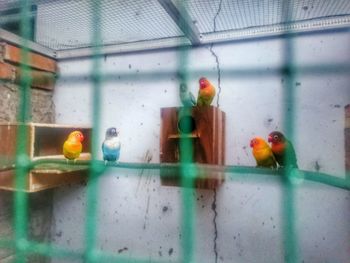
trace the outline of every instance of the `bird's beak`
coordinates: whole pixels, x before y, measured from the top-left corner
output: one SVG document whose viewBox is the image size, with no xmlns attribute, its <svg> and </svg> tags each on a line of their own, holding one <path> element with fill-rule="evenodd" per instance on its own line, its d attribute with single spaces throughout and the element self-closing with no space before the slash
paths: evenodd
<svg viewBox="0 0 350 263">
<path fill-rule="evenodd" d="M 81 137 L 81 143 L 84 139 L 84 136 L 82 134 Z"/>
<path fill-rule="evenodd" d="M 250 147 L 253 148 L 253 141 L 250 142 Z"/>
<path fill-rule="evenodd" d="M 268 136 L 268 142 L 271 143 L 273 142 L 272 136 Z"/>
</svg>

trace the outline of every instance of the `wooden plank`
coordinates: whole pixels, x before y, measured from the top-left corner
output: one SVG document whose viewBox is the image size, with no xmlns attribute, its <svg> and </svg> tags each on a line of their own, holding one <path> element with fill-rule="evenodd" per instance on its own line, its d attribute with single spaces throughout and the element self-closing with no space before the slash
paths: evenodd
<svg viewBox="0 0 350 263">
<path fill-rule="evenodd" d="M 14 164 L 15 157 L 16 153 L 16 145 L 17 141 L 18 125 L 8 124 L 1 124 L 0 127 L 0 139 L 1 143 L 0 152 L 0 167 L 2 166 L 6 166 Z M 31 147 L 29 142 L 28 144 L 27 153 L 30 157 L 31 155 Z M 27 133 L 30 139 L 31 136 L 31 131 L 29 126 L 28 125 L 28 131 Z"/>
<path fill-rule="evenodd" d="M 33 159 L 34 161 L 38 160 L 53 159 L 59 159 L 66 160 L 66 159 L 63 154 L 59 155 L 55 155 L 39 156 L 34 156 Z M 82 152 L 78 158 L 75 160 L 91 160 L 91 154 L 88 152 Z"/>
<path fill-rule="evenodd" d="M 15 170 L 8 170 L 6 171 L 1 171 L 0 174 L 0 189 L 13 191 L 19 189 L 16 189 L 15 184 Z M 29 182 L 26 178 L 26 183 L 24 191 L 28 191 L 29 187 Z"/>
<path fill-rule="evenodd" d="M 349 152 L 350 154 L 350 128 L 346 128 L 344 129 L 345 143 L 345 152 Z"/>
<path fill-rule="evenodd" d="M 350 172 L 350 152 L 346 152 L 346 158 L 345 163 L 347 173 L 348 172 Z"/>
<path fill-rule="evenodd" d="M 346 129 L 350 128 L 350 104 L 346 105 L 344 109 L 345 109 L 345 129 Z"/>
<path fill-rule="evenodd" d="M 53 90 L 55 85 L 56 80 L 56 76 L 54 73 L 32 69 L 30 70 L 31 82 L 31 87 L 49 90 Z M 21 68 L 17 66 L 15 69 L 16 74 L 15 75 L 15 80 L 14 80 L 16 84 L 19 84 L 21 80 L 22 74 Z"/>
<path fill-rule="evenodd" d="M 88 169 L 84 170 L 78 170 L 66 172 L 45 170 L 42 171 L 38 170 L 29 173 L 26 180 L 25 188 L 22 190 L 25 192 L 37 192 L 43 190 L 52 188 L 73 183 L 82 182 L 87 181 Z M 19 191 L 15 186 L 15 170 L 9 170 L 5 171 L 0 171 L 0 189 L 4 190 L 13 191 Z"/>
<path fill-rule="evenodd" d="M 48 123 L 42 123 L 30 122 L 29 125 L 32 125 L 36 127 L 45 127 L 60 128 L 77 129 L 91 129 L 91 126 L 85 125 L 76 125 L 76 126 L 64 124 Z"/>
<path fill-rule="evenodd" d="M 61 186 L 74 183 L 85 182 L 87 179 L 88 171 L 87 169 L 85 170 L 81 170 L 62 173 L 58 172 L 58 173 L 53 172 L 51 173 L 33 172 L 30 173 L 31 181 L 30 187 L 27 192 L 35 192 Z"/>
<path fill-rule="evenodd" d="M 30 52 L 29 51 L 29 56 L 28 60 L 25 64 L 36 69 L 55 73 L 56 71 L 57 73 L 57 65 L 56 61 L 52 59 L 36 53 Z M 0 57 L 2 57 L 2 59 L 11 63 L 18 64 L 22 64 L 23 60 L 21 56 L 21 48 L 9 44 L 2 42 L 4 43 L 0 43 L 1 47 L 1 49 L 0 47 L 1 53 Z"/>
<path fill-rule="evenodd" d="M 350 104 L 349 104 L 345 106 L 345 116 L 346 118 L 350 118 Z"/>
<path fill-rule="evenodd" d="M 345 106 L 345 126 L 346 130 L 348 128 L 350 128 L 350 103 L 349 105 Z"/>
<path fill-rule="evenodd" d="M 190 138 L 194 139 L 195 138 L 199 138 L 200 136 L 196 133 L 193 133 L 189 134 L 172 134 L 168 135 L 168 139 L 177 139 L 186 138 Z"/>
<path fill-rule="evenodd" d="M 16 73 L 15 68 L 15 67 L 11 65 L 4 62 L 0 62 L 0 79 L 3 80 L 7 81 L 11 81 L 11 82 L 15 80 Z"/>
<path fill-rule="evenodd" d="M 223 171 L 213 172 L 208 173 L 208 172 L 204 170 L 198 169 L 197 172 L 196 177 L 194 181 L 194 186 L 195 188 L 206 189 L 214 189 L 218 187 L 223 183 L 225 179 L 225 175 Z M 180 169 L 175 169 L 177 170 L 162 170 L 161 175 L 161 184 L 165 186 L 181 186 L 180 173 Z"/>
</svg>

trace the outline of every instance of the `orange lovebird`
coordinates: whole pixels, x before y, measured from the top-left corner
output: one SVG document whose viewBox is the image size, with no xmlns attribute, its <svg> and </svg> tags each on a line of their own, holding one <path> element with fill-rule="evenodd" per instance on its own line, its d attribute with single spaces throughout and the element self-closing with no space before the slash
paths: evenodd
<svg viewBox="0 0 350 263">
<path fill-rule="evenodd" d="M 211 102 L 212 102 L 214 97 L 216 93 L 215 88 L 209 81 L 209 80 L 204 77 L 201 77 L 199 80 L 199 88 L 197 100 L 197 106 L 210 106 Z"/>
<path fill-rule="evenodd" d="M 267 142 L 262 138 L 260 137 L 256 137 L 252 139 L 250 143 L 250 147 L 252 147 L 252 152 L 255 159 L 257 163 L 257 167 L 261 167 L 276 168 L 277 164 L 275 158 L 271 149 Z"/>
<path fill-rule="evenodd" d="M 63 153 L 66 158 L 70 160 L 74 160 L 77 159 L 82 151 L 82 142 L 84 139 L 84 138 L 83 134 L 79 131 L 74 131 L 70 133 L 66 141 L 64 142 L 63 147 Z"/>
</svg>

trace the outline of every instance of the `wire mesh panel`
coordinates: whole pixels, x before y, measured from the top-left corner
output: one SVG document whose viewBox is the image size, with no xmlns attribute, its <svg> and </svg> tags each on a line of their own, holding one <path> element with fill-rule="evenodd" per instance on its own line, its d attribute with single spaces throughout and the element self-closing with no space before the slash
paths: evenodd
<svg viewBox="0 0 350 263">
<path fill-rule="evenodd" d="M 165 79 L 177 87 L 180 81 L 187 84 L 204 73 L 214 77 L 220 86 L 221 74 L 229 79 L 272 78 L 279 83 L 278 88 L 281 99 L 281 120 L 279 125 L 293 142 L 298 137 L 296 107 L 301 84 L 296 81 L 299 73 L 322 74 L 330 71 L 335 74 L 348 73 L 348 64 L 300 67 L 296 63 L 296 44 L 289 31 L 285 31 L 281 41 L 274 44 L 281 53 L 276 68 L 231 69 L 221 70 L 220 57 L 216 46 L 206 46 L 199 50 L 182 47 L 162 61 L 165 68 L 173 62 L 175 70 L 164 71 L 161 64 L 151 65 L 152 71 L 134 69 L 132 64 L 125 63 L 125 57 L 118 57 L 122 65 L 116 65 L 116 61 L 109 62 L 110 58 L 100 56 L 103 45 L 135 42 L 145 40 L 186 36 L 181 30 L 189 26 L 186 16 L 178 19 L 169 17 L 156 1 L 38 1 L 37 36 L 41 44 L 57 50 L 92 46 L 92 56 L 86 59 L 91 67 L 79 68 L 79 61 L 71 67 L 85 72 L 61 79 L 71 84 L 83 83 L 91 98 L 91 121 L 93 128 L 91 139 L 91 160 L 67 164 L 66 160 L 51 159 L 31 161 L 27 155 L 28 132 L 24 125 L 19 125 L 15 166 L 16 172 L 16 189 L 14 207 L 14 238 L 0 240 L 0 247 L 16 249 L 16 262 L 26 262 L 29 254 L 38 254 L 64 261 L 103 262 L 169 262 L 163 257 L 164 251 L 162 245 L 148 257 L 143 254 L 145 248 L 155 241 L 154 235 L 149 242 L 133 233 L 133 237 L 142 241 L 136 247 L 143 251 L 123 255 L 129 248 L 125 246 L 117 249 L 109 244 L 101 244 L 100 220 L 111 226 L 112 211 L 105 211 L 110 205 L 100 202 L 105 190 L 114 191 L 105 175 L 111 174 L 123 177 L 124 188 L 119 188 L 120 192 L 127 192 L 130 180 L 139 184 L 146 171 L 158 175 L 159 170 L 178 170 L 181 184 L 179 190 L 170 193 L 174 198 L 178 197 L 176 221 L 169 219 L 174 229 L 165 238 L 176 234 L 176 253 L 172 247 L 165 252 L 170 256 L 176 254 L 175 262 L 200 262 L 207 249 L 203 241 L 205 227 L 196 222 L 206 219 L 206 214 L 197 213 L 201 207 L 209 206 L 213 215 L 213 244 L 214 263 L 224 259 L 218 247 L 218 228 L 226 239 L 236 242 L 237 255 L 227 254 L 228 259 L 233 261 L 246 253 L 246 260 L 255 260 L 253 252 L 257 248 L 242 248 L 250 244 L 241 240 L 240 231 L 247 233 L 249 242 L 268 250 L 267 244 L 254 243 L 255 234 L 246 230 L 255 225 L 270 226 L 272 230 L 279 228 L 279 233 L 269 237 L 271 243 L 279 235 L 279 254 L 272 256 L 277 262 L 301 262 L 301 244 L 306 243 L 299 219 L 307 220 L 299 212 L 308 213 L 306 207 L 300 205 L 315 188 L 308 182 L 304 184 L 304 180 L 322 183 L 321 192 L 330 193 L 330 204 L 335 205 L 338 201 L 345 205 L 348 201 L 349 180 L 345 178 L 343 170 L 337 176 L 316 172 L 305 171 L 290 166 L 292 155 L 286 155 L 286 168 L 276 170 L 235 165 L 219 166 L 193 163 L 193 141 L 188 139 L 180 128 L 179 135 L 179 164 L 150 163 L 152 159 L 148 151 L 141 163 L 110 163 L 106 165 L 99 157 L 102 125 L 107 106 L 103 103 L 118 98 L 119 103 L 130 106 L 124 119 L 131 122 L 129 115 L 131 111 L 146 112 L 148 107 L 152 113 L 159 110 L 158 106 L 143 104 L 137 109 L 134 100 L 141 97 L 163 105 L 177 100 L 161 101 L 169 91 L 159 87 Z M 28 216 L 28 194 L 23 191 L 26 177 L 29 171 L 38 164 L 52 163 L 64 166 L 86 165 L 89 170 L 88 183 L 84 197 L 86 202 L 80 221 L 82 246 L 71 248 L 69 243 L 65 246 L 36 242 L 29 238 L 27 224 Z M 349 3 L 345 1 L 334 1 L 330 9 L 325 1 L 187 1 L 177 4 L 179 14 L 188 14 L 201 34 L 340 15 L 349 14 Z M 27 40 L 31 32 L 28 26 L 30 6 L 26 1 L 20 1 L 22 64 L 20 99 L 21 105 L 17 119 L 22 124 L 30 122 L 31 75 L 28 66 L 29 52 Z M 225 172 L 228 184 L 240 182 L 238 186 L 224 189 L 221 193 L 216 189 L 212 190 L 213 202 L 208 202 L 199 191 L 192 189 L 199 169 L 211 172 Z M 221 221 L 226 227 L 222 229 L 217 223 L 218 215 L 216 200 L 223 192 L 226 197 L 221 213 L 229 206 L 235 215 Z M 253 211 L 259 211 L 266 217 L 266 211 L 258 207 L 262 199 L 253 196 L 278 198 L 279 202 L 261 205 L 267 210 L 273 209 L 272 215 L 259 221 Z M 78 104 L 80 97 L 72 97 L 69 89 L 66 99 L 73 103 L 67 111 L 72 121 L 76 121 L 73 109 Z M 144 195 L 146 206 L 142 228 L 146 230 L 151 200 L 155 195 Z M 146 62 L 153 54 L 129 54 L 130 61 Z M 202 57 L 215 61 L 213 69 L 203 68 Z M 123 96 L 122 84 L 129 92 L 140 91 L 126 101 Z M 141 147 L 153 140 L 139 135 L 137 146 Z M 243 229 L 231 228 L 230 219 L 243 225 Z M 121 233 L 125 236 L 128 231 L 121 229 L 114 235 L 109 233 L 111 240 Z M 122 108 L 117 104 L 112 113 L 114 119 Z M 145 129 L 148 121 L 141 119 L 138 129 Z M 263 184 L 270 184 L 263 194 L 259 193 Z M 269 128 L 273 118 L 269 116 L 264 125 Z M 140 217 L 137 209 L 129 207 L 135 217 Z M 104 69 L 108 65 L 114 70 L 106 75 Z M 258 98 L 253 103 L 259 104 L 259 97 L 252 93 L 248 97 Z M 155 225 L 153 231 L 157 231 L 158 218 L 153 217 Z M 314 200 L 307 200 L 309 207 L 318 203 Z M 163 205 L 162 214 L 167 213 L 170 207 Z M 1 6 L 13 5 L 12 1 L 2 2 Z M 189 66 L 195 64 L 201 69 L 195 71 Z M 141 82 L 136 88 L 130 80 Z M 340 188 L 339 193 L 332 192 L 333 187 Z M 261 262 L 268 262 L 272 257 L 267 256 Z M 149 187 L 149 180 L 155 180 L 151 175 L 146 178 Z M 226 103 L 233 103 L 227 94 Z M 101 206 L 108 216 L 101 215 Z M 125 219 L 125 223 L 132 229 L 132 224 Z M 344 219 L 339 221 L 342 228 L 345 224 Z M 105 87 L 111 83 L 117 87 Z M 130 176 L 126 171 L 134 170 Z M 154 127 L 159 123 L 153 120 Z M 316 197 L 320 198 L 321 194 L 317 192 Z M 198 56 L 191 55 L 193 50 Z M 240 97 L 233 102 L 239 103 Z M 68 193 L 63 191 L 62 198 Z M 238 49 L 237 43 L 231 43 Z M 127 207 L 131 203 L 126 199 Z M 316 213 L 322 213 L 320 208 Z"/>
<path fill-rule="evenodd" d="M 87 1 L 70 1 L 44 4 L 39 6 L 38 13 L 38 26 L 44 26 L 37 38 L 41 40 L 40 43 L 54 49 L 65 49 L 81 47 L 87 47 L 92 45 L 92 28 L 98 28 L 101 32 L 101 41 L 104 45 L 134 42 L 143 40 L 158 39 L 181 36 L 183 35 L 172 20 L 168 17 L 165 11 L 158 5 L 156 1 L 101 1 L 101 17 L 100 24 L 93 24 L 92 18 L 93 14 Z M 67 21 L 71 21 L 69 26 L 62 27 Z"/>
<path fill-rule="evenodd" d="M 160 5 L 169 1 L 147 1 L 142 0 L 132 1 L 101 1 L 101 25 L 92 25 L 93 12 L 89 8 L 89 3 L 85 1 L 75 1 L 37 0 L 32 2 L 33 9 L 27 14 L 34 19 L 37 27 L 35 37 L 38 43 L 55 50 L 65 50 L 92 46 L 91 29 L 97 26 L 101 32 L 101 44 L 106 45 L 118 45 L 152 41 L 162 41 L 172 39 L 187 43 L 184 38 L 189 36 L 180 25 L 178 14 L 167 7 Z M 276 1 L 267 0 L 261 1 L 255 0 L 233 1 L 220 0 L 206 1 L 170 1 L 176 6 L 181 6 L 181 2 L 187 5 L 188 15 L 187 27 L 198 29 L 197 38 L 202 37 L 202 41 L 206 42 L 221 39 L 222 41 L 235 37 L 245 38 L 249 33 L 255 35 L 259 32 L 251 29 L 264 29 L 264 35 L 279 32 L 278 26 L 292 26 L 299 30 L 309 29 L 330 26 L 339 26 L 349 24 L 350 6 L 347 0 L 317 1 L 290 1 L 287 7 L 282 0 Z M 1 15 L 0 22 L 4 26 L 19 21 L 19 13 L 20 1 L 3 1 L 0 4 Z M 230 33 L 230 35 L 221 35 L 213 39 L 206 36 L 215 33 Z M 172 18 L 169 14 L 176 15 Z M 147 44 L 142 47 L 146 48 Z"/>
<path fill-rule="evenodd" d="M 284 5 L 283 1 L 278 1 L 262 0 L 264 1 L 255 0 L 233 1 L 218 0 L 216 1 L 188 1 L 188 5 L 189 13 L 201 33 L 209 33 L 214 31 L 213 24 L 213 20 L 216 15 L 216 31 L 236 30 L 240 29 L 280 24 L 290 22 L 296 22 L 318 18 L 335 17 L 345 15 L 349 15 L 350 11 L 349 2 L 340 0 L 330 1 L 290 1 L 289 5 Z"/>
</svg>

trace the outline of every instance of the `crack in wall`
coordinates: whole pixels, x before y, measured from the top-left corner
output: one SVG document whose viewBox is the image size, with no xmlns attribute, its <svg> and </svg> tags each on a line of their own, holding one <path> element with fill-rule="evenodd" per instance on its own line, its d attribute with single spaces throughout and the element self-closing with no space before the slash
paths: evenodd
<svg viewBox="0 0 350 263">
<path fill-rule="evenodd" d="M 213 202 L 211 207 L 214 213 L 213 221 L 214 229 L 214 237 L 213 242 L 214 240 L 214 245 L 215 263 L 219 262 L 218 261 L 218 257 L 217 242 L 218 234 L 216 218 L 217 219 L 218 212 L 217 214 L 216 208 L 217 194 L 216 189 L 213 189 Z"/>
<path fill-rule="evenodd" d="M 218 56 L 213 49 L 214 44 L 212 43 L 210 46 L 209 50 L 214 58 L 215 58 L 216 65 L 218 76 L 218 85 L 217 102 L 217 106 L 219 109 L 220 105 L 219 103 L 221 91 L 221 73 L 219 57 Z M 213 32 L 216 32 L 217 27 L 216 20 L 218 16 L 221 11 L 222 5 L 223 0 L 220 0 L 219 6 L 217 11 L 214 17 L 213 24 Z"/>
<path fill-rule="evenodd" d="M 144 223 L 143 228 L 145 231 L 146 227 L 146 224 L 148 220 L 149 209 L 150 201 L 150 197 L 152 196 L 148 195 L 147 204 L 146 210 L 144 218 Z"/>
<path fill-rule="evenodd" d="M 218 235 L 217 222 L 216 223 L 218 212 L 217 214 L 216 208 L 217 194 L 216 189 L 213 189 L 213 200 L 212 207 L 211 207 L 214 213 L 213 221 L 214 229 L 214 240 L 213 238 L 214 245 L 215 263 L 219 262 L 218 261 L 218 257 L 217 242 Z M 217 104 L 218 109 L 220 107 L 219 100 L 220 102 L 221 86 L 221 73 L 219 57 L 218 56 L 213 49 L 214 44 L 212 42 L 209 49 L 212 55 L 215 59 L 218 76 L 218 83 Z M 214 17 L 213 23 L 213 31 L 216 32 L 217 28 L 216 20 L 221 11 L 222 5 L 223 0 L 220 0 L 219 6 L 217 11 Z"/>
</svg>

